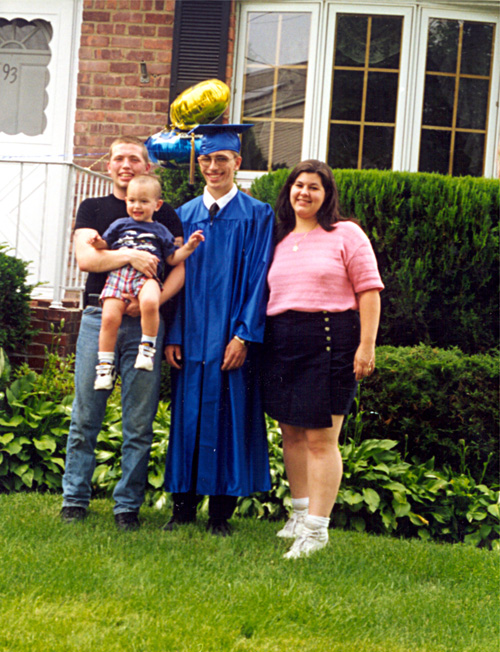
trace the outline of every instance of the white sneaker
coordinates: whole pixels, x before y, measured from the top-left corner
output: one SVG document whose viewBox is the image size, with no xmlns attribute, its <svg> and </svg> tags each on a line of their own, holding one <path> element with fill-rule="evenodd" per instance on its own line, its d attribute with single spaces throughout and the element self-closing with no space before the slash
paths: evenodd
<svg viewBox="0 0 500 652">
<path fill-rule="evenodd" d="M 100 362 L 96 367 L 96 376 L 94 384 L 94 390 L 108 390 L 112 389 L 116 376 L 115 366 L 113 364 L 106 362 Z"/>
<path fill-rule="evenodd" d="M 304 526 L 300 535 L 296 539 L 291 548 L 283 557 L 287 559 L 291 559 L 308 556 L 310 554 L 326 546 L 329 539 L 328 534 L 328 530 L 324 528 L 317 530 L 311 530 L 305 526 Z"/>
<path fill-rule="evenodd" d="M 139 349 L 137 357 L 133 368 L 152 371 L 154 367 L 154 358 L 156 351 L 155 347 L 148 343 L 144 343 L 139 345 Z"/>
<path fill-rule="evenodd" d="M 282 529 L 276 533 L 276 536 L 283 538 L 295 538 L 299 535 L 303 528 L 305 519 L 307 515 L 307 511 L 305 510 L 302 512 L 296 512 L 294 511 Z"/>
</svg>

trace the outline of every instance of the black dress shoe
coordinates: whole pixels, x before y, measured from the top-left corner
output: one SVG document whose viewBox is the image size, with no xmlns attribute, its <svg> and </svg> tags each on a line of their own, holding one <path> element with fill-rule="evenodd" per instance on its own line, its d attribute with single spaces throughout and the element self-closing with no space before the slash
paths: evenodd
<svg viewBox="0 0 500 652">
<path fill-rule="evenodd" d="M 175 530 L 178 526 L 196 522 L 196 518 L 183 518 L 176 516 L 172 516 L 170 519 L 162 529 L 165 531 L 170 532 Z"/>
<path fill-rule="evenodd" d="M 140 528 L 140 524 L 137 512 L 122 512 L 115 514 L 115 522 L 117 527 L 122 530 L 127 531 L 136 530 Z"/>
<path fill-rule="evenodd" d="M 60 517 L 63 522 L 69 523 L 77 521 L 81 521 L 85 519 L 87 515 L 87 509 L 83 507 L 75 506 L 63 506 L 60 513 Z"/>
<path fill-rule="evenodd" d="M 207 526 L 207 530 L 212 534 L 218 536 L 224 537 L 232 535 L 232 529 L 230 525 L 226 519 L 209 519 Z"/>
</svg>

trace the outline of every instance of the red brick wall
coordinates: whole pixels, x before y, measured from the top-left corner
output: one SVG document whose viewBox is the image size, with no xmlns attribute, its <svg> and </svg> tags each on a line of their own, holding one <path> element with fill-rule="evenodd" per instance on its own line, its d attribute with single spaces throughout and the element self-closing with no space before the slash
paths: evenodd
<svg viewBox="0 0 500 652">
<path fill-rule="evenodd" d="M 82 30 L 80 47 L 74 149 L 77 163 L 87 168 L 104 154 L 113 140 L 120 135 L 132 135 L 144 139 L 162 129 L 167 121 L 175 4 L 175 0 L 84 0 Z M 231 0 L 232 8 L 228 53 L 227 84 L 231 79 L 233 67 L 235 23 L 235 0 Z M 150 80 L 148 84 L 140 84 L 140 64 L 142 60 L 146 61 Z M 104 172 L 105 165 L 99 162 L 93 169 Z"/>
<path fill-rule="evenodd" d="M 50 308 L 50 301 L 44 300 L 34 300 L 31 304 L 32 313 L 31 326 L 39 332 L 34 337 L 32 342 L 22 354 L 13 354 L 8 356 L 15 365 L 26 361 L 31 368 L 38 371 L 43 368 L 47 349 L 56 353 L 61 357 L 65 357 L 75 352 L 77 339 L 81 318 L 81 313 L 77 302 L 63 301 L 64 309 L 58 309 Z"/>
</svg>

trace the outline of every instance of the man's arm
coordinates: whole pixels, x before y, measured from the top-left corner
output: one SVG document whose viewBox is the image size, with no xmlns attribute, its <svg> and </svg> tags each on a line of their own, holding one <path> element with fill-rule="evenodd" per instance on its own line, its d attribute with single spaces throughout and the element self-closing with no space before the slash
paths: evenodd
<svg viewBox="0 0 500 652">
<path fill-rule="evenodd" d="M 127 264 L 131 265 L 137 270 L 149 278 L 151 278 L 156 274 L 158 262 L 157 257 L 146 251 L 142 251 L 134 249 L 124 248 L 116 250 L 96 250 L 88 241 L 96 235 L 97 231 L 87 228 L 80 228 L 75 231 L 74 240 L 75 254 L 77 262 L 81 271 L 88 272 L 107 272 L 122 267 Z"/>
</svg>

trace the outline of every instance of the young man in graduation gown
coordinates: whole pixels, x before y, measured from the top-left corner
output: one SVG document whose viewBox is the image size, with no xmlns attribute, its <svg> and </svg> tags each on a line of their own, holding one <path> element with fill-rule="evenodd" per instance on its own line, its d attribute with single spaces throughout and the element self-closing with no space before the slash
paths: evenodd
<svg viewBox="0 0 500 652">
<path fill-rule="evenodd" d="M 177 211 L 183 225 L 185 240 L 194 230 L 202 229 L 206 241 L 186 262 L 185 290 L 172 325 L 167 335 L 166 357 L 172 368 L 172 420 L 166 466 L 166 490 L 173 493 L 173 516 L 164 529 L 168 531 L 181 524 L 196 520 L 196 506 L 203 495 L 210 495 L 208 531 L 224 536 L 231 533 L 228 521 L 235 509 L 237 497 L 270 489 L 269 463 L 265 422 L 259 389 L 257 368 L 259 352 L 264 333 L 267 292 L 266 276 L 272 256 L 273 213 L 271 207 L 238 190 L 233 178 L 241 163 L 239 133 L 250 125 L 204 125 L 195 130 L 203 134 L 198 162 L 206 183 L 203 195 L 183 205 Z"/>
</svg>

